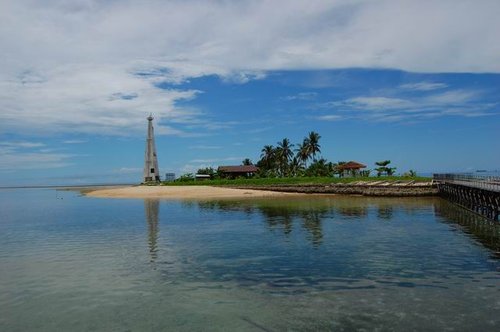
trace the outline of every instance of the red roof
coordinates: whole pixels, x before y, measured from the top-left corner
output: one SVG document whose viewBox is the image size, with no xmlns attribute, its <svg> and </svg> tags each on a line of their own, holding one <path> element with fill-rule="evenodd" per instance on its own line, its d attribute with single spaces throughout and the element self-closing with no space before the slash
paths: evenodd
<svg viewBox="0 0 500 332">
<path fill-rule="evenodd" d="M 366 165 L 354 161 L 350 161 L 342 165 L 339 165 L 338 168 L 346 170 L 347 169 L 357 169 L 366 168 Z"/>
<path fill-rule="evenodd" d="M 220 166 L 218 167 L 218 171 L 226 173 L 254 173 L 258 171 L 258 167 L 254 165 L 239 165 L 237 166 Z"/>
</svg>

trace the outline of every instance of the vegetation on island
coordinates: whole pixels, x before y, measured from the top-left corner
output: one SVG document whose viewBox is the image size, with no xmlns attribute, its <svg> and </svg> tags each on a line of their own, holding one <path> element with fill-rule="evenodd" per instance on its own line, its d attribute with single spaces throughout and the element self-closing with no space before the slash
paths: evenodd
<svg viewBox="0 0 500 332">
<path fill-rule="evenodd" d="M 246 186 L 259 186 L 282 185 L 321 185 L 347 183 L 351 183 L 361 181 L 378 181 L 391 182 L 404 181 L 427 182 L 432 179 L 425 177 L 419 177 L 395 176 L 379 178 L 377 177 L 345 177 L 341 178 L 337 177 L 299 177 L 277 178 L 260 178 L 256 176 L 251 178 L 240 178 L 232 179 L 216 178 L 208 180 L 195 181 L 195 177 L 185 178 L 182 181 L 182 177 L 173 182 L 165 182 L 164 185 L 211 185 Z"/>
<path fill-rule="evenodd" d="M 321 156 L 321 147 L 320 142 L 321 136 L 312 130 L 299 144 L 292 144 L 288 138 L 284 138 L 275 145 L 263 145 L 259 161 L 255 164 L 258 168 L 257 173 L 232 179 L 225 177 L 223 173 L 216 169 L 209 167 L 198 169 L 196 174 L 208 176 L 201 181 L 196 181 L 196 175 L 192 173 L 185 174 L 171 184 L 198 184 L 203 183 L 213 185 L 263 185 L 286 184 L 313 184 L 336 183 L 347 183 L 357 181 L 368 181 L 381 180 L 378 178 L 384 176 L 384 181 L 398 181 L 403 180 L 428 181 L 428 178 L 418 177 L 415 171 L 411 170 L 400 176 L 394 176 L 397 168 L 390 165 L 390 160 L 377 161 L 375 171 L 376 177 L 370 177 L 371 170 L 352 170 L 344 169 L 345 161 L 332 162 Z M 242 165 L 254 165 L 248 157 L 242 161 Z"/>
</svg>

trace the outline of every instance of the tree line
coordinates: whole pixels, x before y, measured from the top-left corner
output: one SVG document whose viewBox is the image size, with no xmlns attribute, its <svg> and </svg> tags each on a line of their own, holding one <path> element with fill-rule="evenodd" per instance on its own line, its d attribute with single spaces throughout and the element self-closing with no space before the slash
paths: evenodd
<svg viewBox="0 0 500 332">
<path fill-rule="evenodd" d="M 265 145 L 261 150 L 260 158 L 256 164 L 258 171 L 257 176 L 263 178 L 290 177 L 309 177 L 352 176 L 357 175 L 365 177 L 370 176 L 371 170 L 362 170 L 356 173 L 346 171 L 341 166 L 347 163 L 345 161 L 331 162 L 321 156 L 321 148 L 320 141 L 321 137 L 317 132 L 311 131 L 299 144 L 292 144 L 288 138 L 284 138 L 275 145 Z M 378 167 L 374 169 L 378 176 L 386 175 L 387 176 L 393 176 L 397 167 L 390 167 L 391 160 L 385 160 L 374 163 Z M 211 167 L 207 167 L 198 170 L 197 174 L 205 174 L 218 179 L 221 175 L 217 171 Z M 253 163 L 248 157 L 242 161 L 242 165 L 253 165 Z M 403 175 L 416 176 L 416 172 L 412 171 Z"/>
</svg>

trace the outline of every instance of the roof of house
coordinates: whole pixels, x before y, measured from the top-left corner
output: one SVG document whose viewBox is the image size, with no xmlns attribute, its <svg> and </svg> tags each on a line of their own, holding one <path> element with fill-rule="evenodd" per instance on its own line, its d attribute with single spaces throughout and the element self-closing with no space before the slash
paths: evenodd
<svg viewBox="0 0 500 332">
<path fill-rule="evenodd" d="M 253 173 L 258 171 L 258 167 L 254 165 L 239 165 L 237 166 L 220 166 L 218 167 L 218 171 L 226 173 Z"/>
<path fill-rule="evenodd" d="M 357 169 L 366 168 L 366 165 L 354 161 L 350 161 L 342 165 L 339 165 L 339 168 L 344 170 L 353 169 Z"/>
</svg>

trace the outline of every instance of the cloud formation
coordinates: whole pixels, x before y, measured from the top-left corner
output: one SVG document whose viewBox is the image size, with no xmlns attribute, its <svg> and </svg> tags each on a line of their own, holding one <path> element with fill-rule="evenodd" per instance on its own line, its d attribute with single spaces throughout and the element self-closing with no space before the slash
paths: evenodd
<svg viewBox="0 0 500 332">
<path fill-rule="evenodd" d="M 403 89 L 417 91 L 430 91 L 438 89 L 443 89 L 448 87 L 448 85 L 444 83 L 428 82 L 419 82 L 417 83 L 412 83 L 404 84 L 400 86 Z"/>
<path fill-rule="evenodd" d="M 70 165 L 69 158 L 76 156 L 72 154 L 62 153 L 58 153 L 50 149 L 37 149 L 46 145 L 39 142 L 29 142 L 25 141 L 21 142 L 16 141 L 14 142 L 0 142 L 0 171 L 39 169 L 58 168 Z"/>
<path fill-rule="evenodd" d="M 201 111 L 180 107 L 181 102 L 195 98 L 200 91 L 158 88 L 160 83 L 176 84 L 191 78 L 207 75 L 217 75 L 230 82 L 242 83 L 263 77 L 271 70 L 348 68 L 352 67 L 391 68 L 421 72 L 500 72 L 500 45 L 497 41 L 500 23 L 496 16 L 500 8 L 500 3 L 494 0 L 392 1 L 345 0 L 308 2 L 297 1 L 120 1 L 75 0 L 15 1 L 0 2 L 0 132 L 36 131 L 54 133 L 85 133 L 113 135 L 129 134 L 141 130 L 145 114 L 153 112 L 159 120 L 158 133 L 190 136 L 190 123 L 209 131 L 219 127 L 207 120 L 201 123 Z M 412 87 L 425 91 L 440 88 L 428 84 Z"/>
<path fill-rule="evenodd" d="M 295 95 L 292 95 L 284 97 L 283 99 L 289 101 L 302 100 L 306 101 L 313 100 L 317 97 L 318 93 L 316 92 L 301 92 Z"/>
<path fill-rule="evenodd" d="M 329 114 L 316 116 L 314 119 L 328 121 L 335 121 L 343 119 L 357 119 L 381 122 L 420 121 L 425 119 L 429 119 L 446 116 L 476 117 L 487 116 L 496 114 L 495 108 L 498 104 L 481 102 L 481 91 L 459 90 L 452 90 L 444 92 L 428 94 L 424 96 L 412 97 L 361 96 L 342 100 L 329 102 L 316 105 L 316 109 L 321 110 L 330 110 L 334 112 Z"/>
</svg>

